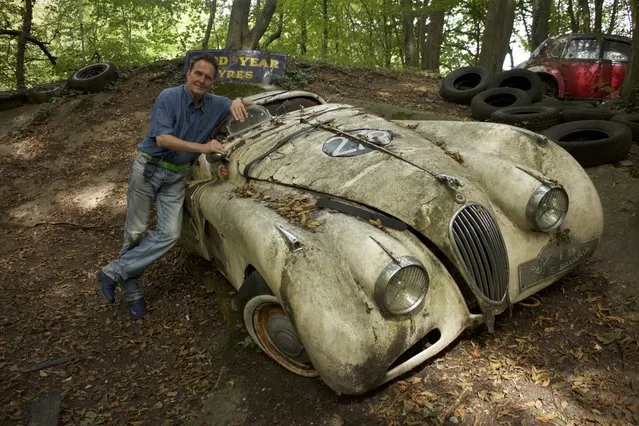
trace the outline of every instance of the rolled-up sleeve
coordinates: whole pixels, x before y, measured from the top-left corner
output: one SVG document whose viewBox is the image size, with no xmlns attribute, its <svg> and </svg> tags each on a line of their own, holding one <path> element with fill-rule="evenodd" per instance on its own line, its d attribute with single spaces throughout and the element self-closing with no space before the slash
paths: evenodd
<svg viewBox="0 0 639 426">
<path fill-rule="evenodd" d="M 176 115 L 174 110 L 175 106 L 170 102 L 169 97 L 164 90 L 155 101 L 151 114 L 149 134 L 148 136 L 153 138 L 159 135 L 168 134 L 175 135 L 175 127 Z"/>
</svg>

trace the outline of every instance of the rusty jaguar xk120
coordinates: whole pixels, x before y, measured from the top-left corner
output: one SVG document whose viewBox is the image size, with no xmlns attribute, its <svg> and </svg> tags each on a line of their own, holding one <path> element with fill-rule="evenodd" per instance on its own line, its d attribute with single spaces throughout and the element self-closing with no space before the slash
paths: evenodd
<svg viewBox="0 0 639 426">
<path fill-rule="evenodd" d="M 456 121 L 388 121 L 348 105 L 326 103 L 312 93 L 283 91 L 254 95 L 248 121 L 225 123 L 219 135 L 230 147 L 226 157 L 200 157 L 190 173 L 182 244 L 215 264 L 237 291 L 236 302 L 251 337 L 264 352 L 287 369 L 303 376 L 318 376 L 337 393 L 356 394 L 370 390 L 422 364 L 452 343 L 464 330 L 484 323 L 491 331 L 499 315 L 512 305 L 550 285 L 589 257 L 597 247 L 604 226 L 600 199 L 588 176 L 570 154 L 541 135 L 507 125 Z M 228 169 L 228 176 L 218 173 L 222 165 Z"/>
</svg>

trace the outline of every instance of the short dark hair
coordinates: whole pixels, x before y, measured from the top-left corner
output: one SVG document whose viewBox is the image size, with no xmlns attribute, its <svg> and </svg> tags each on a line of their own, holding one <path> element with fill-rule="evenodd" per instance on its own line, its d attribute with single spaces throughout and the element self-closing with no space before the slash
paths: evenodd
<svg viewBox="0 0 639 426">
<path fill-rule="evenodd" d="M 218 63 L 217 58 L 209 54 L 199 54 L 191 59 L 189 65 L 188 71 L 191 71 L 196 63 L 201 60 L 202 60 L 209 63 L 210 64 L 214 67 L 214 74 L 213 76 L 214 80 L 217 76 L 218 72 Z"/>
</svg>

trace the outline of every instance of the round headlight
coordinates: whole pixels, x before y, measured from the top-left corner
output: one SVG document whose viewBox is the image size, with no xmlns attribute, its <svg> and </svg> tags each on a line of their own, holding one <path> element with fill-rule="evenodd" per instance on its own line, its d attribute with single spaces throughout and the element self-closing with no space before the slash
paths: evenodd
<svg viewBox="0 0 639 426">
<path fill-rule="evenodd" d="M 395 315 L 401 315 L 411 313 L 421 306 L 427 292 L 429 283 L 429 278 L 427 272 L 418 260 L 410 257 L 402 257 L 396 262 L 389 264 L 382 272 L 377 280 L 376 289 L 376 300 L 379 306 L 384 310 Z"/>
<path fill-rule="evenodd" d="M 568 195 L 564 189 L 560 187 L 556 187 L 552 188 L 546 185 L 541 185 L 533 194 L 530 199 L 526 210 L 526 214 L 529 221 L 536 230 L 544 232 L 549 232 L 559 227 L 567 214 L 569 203 Z"/>
</svg>

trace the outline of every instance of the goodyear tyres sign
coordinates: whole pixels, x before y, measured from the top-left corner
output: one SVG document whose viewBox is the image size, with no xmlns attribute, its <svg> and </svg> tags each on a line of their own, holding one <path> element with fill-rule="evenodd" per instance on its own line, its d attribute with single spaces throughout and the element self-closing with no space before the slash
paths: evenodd
<svg viewBox="0 0 639 426">
<path fill-rule="evenodd" d="M 286 55 L 274 53 L 251 50 L 238 50 L 212 49 L 210 50 L 193 50 L 188 52 L 185 59 L 185 71 L 188 69 L 191 59 L 202 54 L 208 54 L 216 57 L 219 67 L 217 81 L 225 82 L 248 83 L 258 83 L 269 84 L 276 76 L 284 74 L 286 61 Z"/>
</svg>

